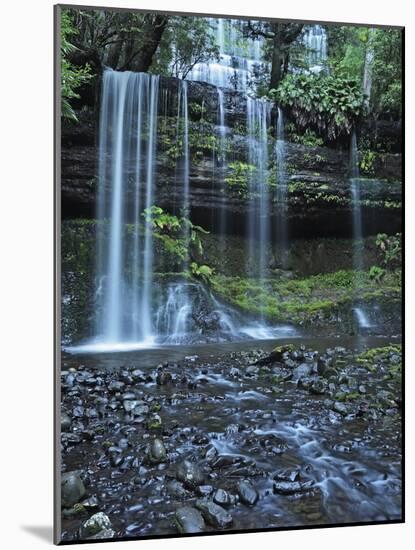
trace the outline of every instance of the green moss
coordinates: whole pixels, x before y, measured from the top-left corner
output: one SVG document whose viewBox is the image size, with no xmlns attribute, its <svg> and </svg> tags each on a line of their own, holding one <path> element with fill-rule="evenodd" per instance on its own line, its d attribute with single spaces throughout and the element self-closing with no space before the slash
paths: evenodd
<svg viewBox="0 0 415 550">
<path fill-rule="evenodd" d="M 398 274 L 387 272 L 381 282 L 382 288 L 374 288 L 374 282 L 370 277 L 369 272 L 356 272 L 352 270 L 341 270 L 336 272 L 317 275 L 306 278 L 290 280 L 268 279 L 262 287 L 256 279 L 237 277 L 228 277 L 221 275 L 213 275 L 212 280 L 213 290 L 219 294 L 227 301 L 243 310 L 253 314 L 264 314 L 269 320 L 280 321 L 305 322 L 320 316 L 329 316 L 342 306 L 350 303 L 357 298 L 371 299 L 379 296 L 383 298 L 392 296 L 398 300 L 400 291 L 400 279 Z"/>
</svg>

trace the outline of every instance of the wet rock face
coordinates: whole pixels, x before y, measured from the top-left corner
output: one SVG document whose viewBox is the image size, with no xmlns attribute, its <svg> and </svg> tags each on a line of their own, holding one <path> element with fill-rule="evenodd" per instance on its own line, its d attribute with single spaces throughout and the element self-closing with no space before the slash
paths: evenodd
<svg viewBox="0 0 415 550">
<path fill-rule="evenodd" d="M 101 512 L 95 514 L 84 523 L 81 530 L 80 536 L 87 539 L 92 538 L 112 538 L 115 534 L 112 528 L 111 523 L 107 515 Z"/>
<path fill-rule="evenodd" d="M 226 510 L 217 504 L 210 501 L 198 500 L 196 503 L 196 507 L 200 510 L 206 522 L 216 528 L 220 529 L 224 529 L 231 526 L 232 522 L 233 522 L 232 517 Z"/>
<path fill-rule="evenodd" d="M 176 476 L 179 481 L 183 482 L 184 485 L 190 489 L 194 489 L 198 486 L 203 484 L 204 480 L 204 476 L 198 465 L 193 462 L 189 460 L 184 460 L 178 464 L 176 470 Z"/>
<path fill-rule="evenodd" d="M 351 216 L 351 194 L 349 178 L 349 153 L 347 147 L 343 149 L 332 147 L 311 147 L 287 141 L 286 150 L 289 172 L 288 193 L 286 204 L 289 232 L 293 238 L 308 237 L 313 232 L 318 236 L 352 237 Z M 64 125 L 62 132 L 62 199 L 63 217 L 95 217 L 98 170 L 98 116 L 93 111 L 86 109 L 78 113 L 79 123 Z M 238 235 L 238 228 L 243 227 L 248 210 L 251 206 L 242 193 L 223 193 L 221 179 L 232 176 L 231 169 L 220 167 L 211 150 L 193 150 L 192 154 L 197 153 L 197 162 L 191 164 L 190 177 L 190 204 L 193 222 L 206 226 L 210 230 L 217 228 L 221 209 L 226 209 L 229 229 Z M 386 231 L 392 233 L 400 230 L 400 208 L 389 208 L 388 204 L 393 203 L 398 207 L 401 200 L 401 155 L 396 154 L 381 154 L 374 165 L 373 181 L 368 180 L 362 188 L 364 234 L 374 234 Z M 246 121 L 246 97 L 236 92 L 224 90 L 225 118 L 227 122 L 226 137 L 236 160 L 247 163 L 247 141 L 244 128 Z M 204 105 L 204 119 L 200 122 L 200 112 L 194 113 L 190 107 L 189 114 L 192 131 L 203 132 L 209 131 L 213 135 L 217 135 L 218 92 L 215 87 L 205 83 L 188 81 L 188 104 Z M 167 152 L 159 145 L 157 153 L 157 203 L 162 207 L 170 210 L 183 204 L 183 187 L 174 184 L 183 177 L 182 165 L 172 169 Z M 159 113 L 160 117 L 177 115 L 178 79 L 161 77 L 161 86 L 168 96 L 167 112 Z M 280 207 L 274 200 L 271 204 L 271 219 L 275 221 Z"/>
<path fill-rule="evenodd" d="M 252 486 L 250 482 L 244 481 L 239 482 L 237 490 L 242 503 L 252 506 L 256 503 L 259 497 L 256 489 Z"/>
<path fill-rule="evenodd" d="M 361 353 L 340 345 L 335 346 L 318 351 L 296 344 L 280 345 L 261 343 L 261 348 L 235 350 L 235 344 L 198 348 L 200 357 L 193 351 L 169 350 L 167 356 L 136 354 L 107 357 L 104 364 L 99 356 L 64 356 L 62 376 L 62 414 L 67 430 L 62 432 L 62 541 L 139 537 L 143 536 L 278 527 L 378 520 L 381 509 L 387 519 L 400 517 L 400 368 L 401 354 L 398 346 Z M 159 372 L 169 372 L 172 376 L 166 384 L 157 383 Z M 381 485 L 386 491 L 374 490 Z"/>
<path fill-rule="evenodd" d="M 86 490 L 83 482 L 78 472 L 68 472 L 62 474 L 61 481 L 61 499 L 62 507 L 69 508 L 80 501 L 85 494 Z"/>
<path fill-rule="evenodd" d="M 202 516 L 199 511 L 194 508 L 187 506 L 179 508 L 176 512 L 175 516 L 179 532 L 182 533 L 199 533 L 204 531 L 205 527 L 205 523 Z"/>
</svg>

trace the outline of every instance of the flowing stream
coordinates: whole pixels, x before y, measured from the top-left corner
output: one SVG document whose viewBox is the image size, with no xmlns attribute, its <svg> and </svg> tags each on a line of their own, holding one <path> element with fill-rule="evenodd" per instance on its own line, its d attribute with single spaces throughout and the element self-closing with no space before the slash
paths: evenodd
<svg viewBox="0 0 415 550">
<path fill-rule="evenodd" d="M 93 339 L 71 348 L 85 350 L 133 349 L 168 343 L 227 341 L 270 337 L 294 332 L 293 328 L 285 326 L 270 326 L 263 313 L 255 318 L 245 315 L 221 302 L 200 282 L 177 279 L 162 283 L 154 274 L 155 244 L 154 229 L 148 217 L 157 200 L 157 123 L 168 98 L 158 75 L 107 70 L 103 73 L 99 145 L 98 217 L 101 227 L 97 234 L 97 257 L 95 335 Z M 280 107 L 273 117 L 272 102 L 255 96 L 255 75 L 261 64 L 263 41 L 244 38 L 244 48 L 241 45 L 242 34 L 239 21 L 219 19 L 210 21 L 219 51 L 218 60 L 197 64 L 184 80 L 178 80 L 177 107 L 177 141 L 183 145 L 181 155 L 176 164 L 176 185 L 181 187 L 181 203 L 173 213 L 191 219 L 190 188 L 191 161 L 189 128 L 188 80 L 204 81 L 217 87 L 217 137 L 216 164 L 218 168 L 212 178 L 218 182 L 222 196 L 217 228 L 221 253 L 225 253 L 225 237 L 230 225 L 226 203 L 230 156 L 227 152 L 227 115 L 226 94 L 236 89 L 246 100 L 246 165 L 240 168 L 247 171 L 246 208 L 246 270 L 266 291 L 272 265 L 287 270 L 289 241 L 286 207 L 288 180 L 287 176 L 284 113 Z M 362 222 L 356 136 L 354 132 L 351 140 L 350 181 L 353 204 L 354 268 L 362 270 Z M 301 39 L 307 48 L 310 69 L 323 68 L 327 57 L 326 35 L 323 26 L 306 26 Z M 354 309 L 359 327 L 370 328 L 370 321 L 361 306 Z M 191 233 L 190 224 L 185 224 L 183 238 L 190 245 Z M 182 271 L 189 274 L 191 267 L 187 256 L 183 262 Z M 270 132 L 276 135 L 275 147 L 270 148 Z M 258 296 L 259 306 L 263 303 L 265 292 Z M 271 224 L 272 208 L 275 215 L 275 223 Z"/>
</svg>

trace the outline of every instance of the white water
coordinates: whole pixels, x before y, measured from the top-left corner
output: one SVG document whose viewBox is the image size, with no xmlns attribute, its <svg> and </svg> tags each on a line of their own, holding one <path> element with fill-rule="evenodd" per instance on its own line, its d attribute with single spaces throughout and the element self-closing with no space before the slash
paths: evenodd
<svg viewBox="0 0 415 550">
<path fill-rule="evenodd" d="M 359 170 L 359 165 L 357 139 L 355 130 L 353 130 L 351 135 L 350 154 L 350 180 L 352 203 L 353 229 L 353 262 L 355 271 L 362 271 L 364 268 L 363 253 L 364 255 L 363 242 L 363 236 L 360 187 L 361 187 L 361 182 Z M 369 328 L 372 326 L 367 312 L 363 306 L 357 306 L 353 309 L 359 328 Z"/>
<path fill-rule="evenodd" d="M 108 71 L 103 73 L 99 158 L 98 216 L 100 223 L 97 240 L 97 275 L 100 285 L 98 296 L 96 326 L 96 342 L 114 345 L 126 339 L 134 341 L 147 341 L 153 338 L 151 322 L 151 307 L 153 236 L 150 227 L 145 227 L 144 244 L 139 237 L 137 229 L 141 214 L 140 196 L 145 196 L 145 208 L 153 204 L 154 172 L 154 161 L 156 150 L 157 104 L 159 77 L 140 73 Z M 133 194 L 135 232 L 132 245 L 134 264 L 130 281 L 126 275 L 124 267 L 127 253 L 124 234 L 128 192 Z M 145 155 L 147 161 L 143 162 L 142 137 L 144 126 L 150 128 Z"/>
<path fill-rule="evenodd" d="M 240 313 L 220 303 L 199 283 L 174 282 L 164 286 L 154 281 L 154 240 L 152 224 L 144 223 L 143 211 L 156 204 L 157 119 L 168 100 L 167 90 L 160 89 L 159 77 L 155 75 L 107 70 L 103 76 L 99 150 L 98 216 L 100 223 L 97 240 L 97 279 L 95 337 L 83 347 L 83 351 L 103 351 L 149 347 L 163 343 L 180 343 L 186 341 L 202 341 L 206 335 L 213 341 L 272 338 L 281 334 L 294 335 L 291 327 L 269 327 L 265 320 L 244 319 Z M 218 158 L 221 171 L 221 190 L 225 198 L 227 190 L 224 178 L 228 159 L 226 152 L 227 113 L 225 93 L 235 88 L 246 96 L 247 155 L 250 166 L 247 229 L 248 242 L 247 259 L 248 272 L 266 287 L 270 263 L 271 241 L 277 242 L 280 265 L 284 266 L 285 252 L 288 247 L 287 226 L 284 205 L 287 187 L 283 113 L 278 109 L 276 148 L 270 153 L 268 135 L 271 122 L 271 103 L 266 100 L 253 98 L 255 73 L 263 61 L 263 41 L 246 39 L 241 47 L 241 24 L 238 20 L 211 20 L 220 52 L 219 61 L 200 64 L 187 76 L 187 80 L 202 80 L 218 86 Z M 177 139 L 183 143 L 183 155 L 179 160 L 181 179 L 175 184 L 182 186 L 182 202 L 176 214 L 190 217 L 190 178 L 191 162 L 189 144 L 188 82 L 180 80 L 177 109 Z M 275 155 L 277 176 L 277 234 L 271 240 L 269 168 L 270 154 Z M 309 31 L 305 36 L 314 60 L 324 63 L 326 56 L 325 32 L 323 28 Z M 223 245 L 227 227 L 227 212 L 223 205 L 220 212 L 219 234 Z M 212 320 L 211 328 L 205 330 L 199 316 L 202 302 L 204 315 Z M 183 271 L 189 271 L 189 262 L 187 258 L 183 264 Z M 189 241 L 189 226 L 184 236 Z"/>
<path fill-rule="evenodd" d="M 306 26 L 303 32 L 302 41 L 306 48 L 308 71 L 315 73 L 319 73 L 325 69 L 327 58 L 327 35 L 325 29 L 320 25 L 312 25 L 310 26 Z"/>
<path fill-rule="evenodd" d="M 277 253 L 279 256 L 277 260 L 279 265 L 284 268 L 287 266 L 288 240 L 286 210 L 285 204 L 287 199 L 288 185 L 286 162 L 286 149 L 285 140 L 284 117 L 282 109 L 278 107 L 276 142 L 277 187 L 276 198 L 277 203 L 276 207 L 277 209 L 276 238 L 278 245 Z"/>
</svg>

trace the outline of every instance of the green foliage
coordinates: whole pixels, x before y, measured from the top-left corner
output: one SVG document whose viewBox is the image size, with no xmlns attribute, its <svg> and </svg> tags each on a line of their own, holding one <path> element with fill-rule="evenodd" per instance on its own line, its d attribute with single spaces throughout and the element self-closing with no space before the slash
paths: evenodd
<svg viewBox="0 0 415 550">
<path fill-rule="evenodd" d="M 192 275 L 200 279 L 207 284 L 210 284 L 214 272 L 213 268 L 210 267 L 206 265 L 199 265 L 195 262 L 190 263 L 190 267 Z"/>
<path fill-rule="evenodd" d="M 198 257 L 203 255 L 203 249 L 202 242 L 200 238 L 200 234 L 209 234 L 206 230 L 200 226 L 193 224 L 186 216 L 180 217 L 165 212 L 161 207 L 154 205 L 149 208 L 144 210 L 143 215 L 145 222 L 151 225 L 155 232 L 155 236 L 161 239 L 167 251 L 176 256 L 183 261 L 193 254 Z"/>
<path fill-rule="evenodd" d="M 255 165 L 248 164 L 240 161 L 236 161 L 228 164 L 228 168 L 230 169 L 230 173 L 225 179 L 226 183 L 232 191 L 236 192 L 239 196 L 244 196 L 248 193 L 249 181 L 256 169 Z"/>
<path fill-rule="evenodd" d="M 71 38 L 78 33 L 68 12 L 63 9 L 61 19 L 61 113 L 63 118 L 77 122 L 77 117 L 71 105 L 70 100 L 75 98 L 79 98 L 78 89 L 92 78 L 91 70 L 88 64 L 82 67 L 75 67 L 69 60 L 68 56 L 77 49 L 71 42 Z"/>
<path fill-rule="evenodd" d="M 376 240 L 376 244 L 379 249 L 381 253 L 383 265 L 388 269 L 399 269 L 401 266 L 401 236 L 400 232 L 395 235 L 388 235 L 383 233 L 377 235 Z"/>
<path fill-rule="evenodd" d="M 288 133 L 289 140 L 296 143 L 307 146 L 312 147 L 322 146 L 324 144 L 324 140 L 320 137 L 314 131 L 307 127 L 303 133 L 297 133 L 293 124 L 294 131 Z"/>
<path fill-rule="evenodd" d="M 170 232 L 181 228 L 181 224 L 179 219 L 175 216 L 171 215 L 166 212 L 161 208 L 155 205 L 154 205 L 149 208 L 144 210 L 143 214 L 146 222 L 151 224 L 154 229 L 159 229 L 163 231 Z"/>
<path fill-rule="evenodd" d="M 374 57 L 372 71 L 372 88 L 371 107 L 374 112 L 381 114 L 386 114 L 396 118 L 400 118 L 402 114 L 402 31 L 395 29 L 377 29 L 373 31 L 372 41 L 372 45 Z"/>
<path fill-rule="evenodd" d="M 271 321 L 286 321 L 300 323 L 312 323 L 314 319 L 332 315 L 344 304 L 350 304 L 356 297 L 369 299 L 387 292 L 390 296 L 396 296 L 400 291 L 400 282 L 398 277 L 389 273 L 383 276 L 381 289 L 375 289 L 369 272 L 357 272 L 353 270 L 340 270 L 336 272 L 321 274 L 302 279 L 286 280 L 270 279 L 263 284 L 254 278 L 232 277 L 214 275 L 212 279 L 212 286 L 214 290 L 230 303 L 252 314 L 263 314 Z"/>
<path fill-rule="evenodd" d="M 378 266 L 372 266 L 369 271 L 369 275 L 370 279 L 374 280 L 375 282 L 380 283 L 384 276 L 385 276 L 386 270 Z"/>
<path fill-rule="evenodd" d="M 283 106 L 290 110 L 298 128 L 303 129 L 311 127 L 330 140 L 336 139 L 339 135 L 350 132 L 355 121 L 362 114 L 363 98 L 362 93 L 357 81 L 346 77 L 340 77 L 309 74 L 289 74 L 283 80 L 277 90 L 271 90 L 269 95 Z"/>
<path fill-rule="evenodd" d="M 153 72 L 170 76 L 179 77 L 185 79 L 196 63 L 206 62 L 212 59 L 217 59 L 219 54 L 218 48 L 215 42 L 214 37 L 210 31 L 210 26 L 208 20 L 200 17 L 190 17 L 174 16 L 169 18 L 169 22 L 161 40 L 152 68 Z"/>
<path fill-rule="evenodd" d="M 367 149 L 361 149 L 359 152 L 359 167 L 362 174 L 369 175 L 374 175 L 375 161 L 377 156 L 377 152 Z"/>
<path fill-rule="evenodd" d="M 356 359 L 357 363 L 364 367 L 368 370 L 374 372 L 380 364 L 385 364 L 388 370 L 386 378 L 389 379 L 395 379 L 400 380 L 402 372 L 402 346 L 399 344 L 395 345 L 391 345 L 377 348 L 372 348 L 358 355 Z M 396 359 L 397 355 L 401 360 L 397 362 L 391 358 Z"/>
</svg>

